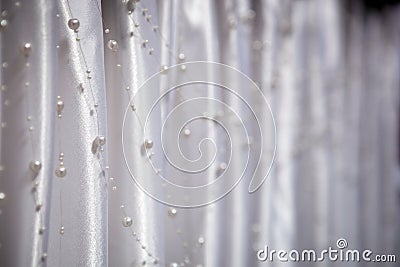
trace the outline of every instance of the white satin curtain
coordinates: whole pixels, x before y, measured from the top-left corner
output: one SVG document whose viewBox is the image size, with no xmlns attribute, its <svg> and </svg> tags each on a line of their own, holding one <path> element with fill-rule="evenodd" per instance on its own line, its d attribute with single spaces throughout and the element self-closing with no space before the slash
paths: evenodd
<svg viewBox="0 0 400 267">
<path fill-rule="evenodd" d="M 131 15 L 127 10 L 132 1 L 63 0 L 55 1 L 5 1 L 1 2 L 1 85 L 0 266 L 279 266 L 280 262 L 260 263 L 255 252 L 267 245 L 274 249 L 324 249 L 335 244 L 337 238 L 346 238 L 351 248 L 370 249 L 377 253 L 398 253 L 398 180 L 399 26 L 400 10 L 396 7 L 378 14 L 366 12 L 359 2 L 349 11 L 346 1 L 214 0 L 139 1 Z M 146 79 L 166 66 L 196 60 L 221 62 L 235 67 L 245 73 L 259 85 L 271 105 L 277 128 L 277 151 L 274 167 L 260 191 L 250 195 L 243 182 L 225 198 L 211 205 L 195 209 L 172 208 L 157 202 L 138 189 L 126 167 L 121 144 L 122 120 L 130 99 Z M 68 21 L 77 17 L 80 26 L 77 33 L 69 28 Z M 133 138 L 133 147 L 142 145 L 135 128 L 129 130 Z M 68 170 L 64 178 L 58 177 L 54 172 L 61 165 Z M 148 175 L 138 161 L 132 163 L 139 175 Z M 122 226 L 125 217 L 133 218 L 131 227 Z M 31 166 L 32 160 L 41 162 L 40 171 Z M 208 132 L 208 128 L 196 127 L 191 132 Z M 159 133 L 161 124 L 155 124 L 152 131 Z M 188 148 L 197 149 L 197 144 L 184 143 Z M 105 144 L 96 142 L 99 137 L 105 137 Z M 238 149 L 243 144 L 232 144 L 232 149 Z M 328 261 L 317 266 L 331 266 Z M 180 100 L 171 98 L 171 105 Z"/>
</svg>

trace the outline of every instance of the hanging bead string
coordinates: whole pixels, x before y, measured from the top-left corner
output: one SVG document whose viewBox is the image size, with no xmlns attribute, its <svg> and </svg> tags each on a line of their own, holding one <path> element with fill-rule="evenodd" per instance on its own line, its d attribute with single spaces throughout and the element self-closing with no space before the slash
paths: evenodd
<svg viewBox="0 0 400 267">
<path fill-rule="evenodd" d="M 182 62 L 185 58 L 185 54 L 181 53 L 176 57 L 174 51 L 170 49 L 170 46 L 163 35 L 158 30 L 159 26 L 153 24 L 151 18 L 153 17 L 149 13 L 147 8 L 142 7 L 142 15 L 145 16 L 147 22 L 151 25 L 154 32 L 158 33 L 161 44 L 164 44 L 172 58 L 177 58 L 178 62 Z M 142 34 L 139 30 L 138 23 L 134 20 L 133 14 L 134 8 L 132 8 L 132 0 L 126 2 L 126 6 L 128 10 L 128 14 L 133 23 L 135 29 L 142 40 L 142 47 L 144 47 L 148 44 L 148 40 L 144 38 Z M 187 252 L 184 254 L 187 254 L 188 247 L 186 242 L 183 240 L 181 231 L 177 231 L 177 234 L 183 245 L 184 249 Z M 184 262 L 189 263 L 193 252 L 191 251 L 188 256 L 185 257 Z M 171 208 L 169 213 L 173 218 L 177 212 L 175 208 Z M 180 92 L 177 92 L 177 96 L 180 101 L 184 100 Z M 167 71 L 168 67 L 162 65 L 161 70 L 163 71 Z M 145 147 L 148 148 L 152 148 L 152 142 L 150 146 L 146 143 L 147 140 L 145 140 Z M 181 65 L 181 70 L 183 71 L 186 69 L 184 65 Z M 153 155 L 150 153 L 149 157 Z M 142 3 L 139 1 L 135 1 L 137 2 Z M 143 126 L 141 128 L 143 131 Z M 202 238 L 202 239 L 204 243 L 204 239 Z"/>
<path fill-rule="evenodd" d="M 100 131 L 99 126 L 99 122 L 98 107 L 91 82 L 92 77 L 91 72 L 88 66 L 85 55 L 82 48 L 78 31 L 80 24 L 79 20 L 74 17 L 72 11 L 69 1 L 66 0 L 69 19 L 67 23 L 69 29 L 73 30 L 75 34 L 75 39 L 78 44 L 79 60 L 80 58 L 86 77 L 86 81 L 79 83 L 77 89 L 82 96 L 86 104 L 90 110 L 92 117 L 94 112 L 96 117 L 93 117 L 93 121 L 96 127 L 97 135 L 92 144 L 92 150 L 93 154 L 97 155 L 97 160 L 101 169 L 103 177 L 106 178 L 106 175 L 103 166 L 104 159 L 102 153 L 105 142 L 105 137 L 99 135 Z M 63 221 L 63 192 L 62 179 L 67 175 L 67 171 L 64 165 L 64 154 L 62 150 L 60 123 L 58 123 L 57 128 L 59 139 L 58 145 L 59 151 L 59 164 L 55 171 L 55 175 L 60 178 L 59 181 L 59 199 L 60 221 L 59 232 L 60 236 L 59 245 L 59 266 L 62 266 L 62 259 L 61 255 L 62 247 L 62 238 L 65 233 L 65 227 Z M 64 103 L 61 98 L 61 96 L 57 96 L 57 116 L 60 121 L 62 118 L 62 112 L 64 108 Z M 94 111 L 90 104 L 85 88 L 84 83 L 88 85 L 94 107 Z M 60 18 L 60 14 L 56 13 L 57 18 Z M 56 48 L 60 48 L 58 44 Z"/>
<path fill-rule="evenodd" d="M 133 221 L 131 217 L 127 216 L 124 205 L 121 204 L 120 207 L 123 213 L 122 223 L 124 227 L 128 227 L 131 232 L 132 237 L 134 237 L 136 242 L 139 244 L 140 248 L 144 250 L 146 254 L 150 259 L 152 263 L 156 265 L 160 264 L 160 260 L 150 251 L 140 238 L 137 232 L 132 228 Z M 130 88 L 127 84 L 126 80 L 124 77 L 122 70 L 122 65 L 118 63 L 117 68 L 122 78 L 123 84 L 126 91 L 128 95 L 129 99 L 131 99 Z M 107 44 L 108 47 L 111 51 L 116 52 L 118 51 L 118 43 L 114 40 L 109 40 Z M 103 19 L 102 15 L 101 10 L 96 1 L 93 1 L 102 19 L 103 26 L 105 34 L 109 34 L 110 30 L 106 26 Z M 114 177 L 109 177 L 110 183 L 112 190 L 116 192 L 117 188 Z M 109 174 L 109 166 L 106 167 L 107 175 Z M 132 103 L 131 109 L 135 111 L 136 109 Z M 142 264 L 146 265 L 146 261 L 143 261 Z M 140 121 L 141 128 L 143 127 Z"/>
<path fill-rule="evenodd" d="M 142 249 L 146 252 L 147 256 L 151 259 L 151 262 L 155 265 L 159 264 L 160 262 L 160 260 L 151 253 L 146 246 L 141 240 L 141 239 L 137 233 L 134 230 L 132 226 L 133 224 L 133 219 L 129 216 L 127 216 L 124 205 L 121 205 L 120 207 L 122 211 L 123 217 L 122 223 L 124 227 L 128 227 L 131 232 L 131 235 L 135 238 L 136 242 L 140 245 L 141 249 Z M 146 261 L 143 261 L 142 264 L 145 265 L 146 265 Z"/>
<path fill-rule="evenodd" d="M 123 213 L 122 223 L 124 227 L 129 227 L 132 236 L 133 236 L 140 246 L 147 254 L 151 259 L 154 264 L 160 263 L 158 258 L 154 257 L 152 253 L 148 250 L 132 227 L 133 221 L 131 217 L 127 216 L 124 205 L 121 205 L 120 207 Z M 139 24 L 135 20 L 132 14 L 135 8 L 134 6 L 138 1 L 129 0 L 124 2 L 128 10 L 128 14 L 133 23 L 134 28 L 138 33 L 138 34 L 141 39 L 141 44 L 144 49 L 148 44 L 148 40 L 144 38 L 139 30 Z M 165 37 L 160 33 L 158 31 L 158 25 L 151 24 L 151 16 L 148 12 L 148 8 L 142 8 L 142 15 L 146 17 L 146 21 L 150 23 L 152 26 L 153 31 L 158 33 L 160 37 L 161 43 L 164 43 L 165 47 L 167 48 L 169 53 L 174 57 L 174 52 L 170 49 Z M 122 65 L 118 62 L 117 69 L 121 76 L 124 88 L 125 88 L 128 95 L 129 99 L 131 99 L 130 88 L 125 79 L 122 69 Z M 115 56 L 118 60 L 116 61 L 119 62 L 118 56 L 119 54 L 118 44 L 117 41 L 111 39 L 107 43 L 108 48 L 113 52 L 115 52 Z M 110 30 L 105 24 L 103 19 L 101 10 L 96 1 L 93 1 L 102 19 L 103 26 L 105 34 L 109 34 Z M 114 177 L 110 177 L 110 185 L 113 191 L 117 191 L 117 188 Z M 187 243 L 183 241 L 181 235 L 181 231 L 179 231 L 178 236 L 181 240 L 186 251 L 187 251 Z M 145 147 L 150 148 L 152 147 L 152 141 L 145 140 Z M 177 57 L 178 61 L 183 61 L 185 58 L 184 54 L 180 53 Z M 184 262 L 189 262 L 193 252 L 190 252 L 189 255 L 185 257 Z M 149 55 L 152 55 L 155 49 L 149 48 Z M 131 106 L 132 110 L 136 113 L 136 108 L 133 103 Z M 138 120 L 142 130 L 143 126 L 138 116 Z M 166 72 L 167 67 L 163 65 L 162 70 Z M 204 242 L 204 238 L 199 238 L 200 242 Z M 176 215 L 176 211 L 174 208 L 172 214 Z M 131 32 L 130 37 L 134 36 L 134 32 Z M 145 260 L 142 264 L 146 264 Z M 186 70 L 183 67 L 182 70 Z M 106 168 L 108 171 L 108 166 Z M 124 5 L 121 6 L 124 8 Z M 159 60 L 157 63 L 159 64 Z"/>
<path fill-rule="evenodd" d="M 124 205 L 121 205 L 121 210 L 122 208 L 124 217 L 123 219 L 123 225 L 130 228 L 132 236 L 136 237 L 136 241 L 138 242 L 142 249 L 144 249 L 149 256 L 152 255 L 146 248 L 146 246 L 141 242 L 136 233 L 131 226 L 132 218 L 128 217 L 125 212 Z M 134 25 L 134 29 L 137 30 L 139 35 L 142 39 L 142 47 L 144 47 L 148 44 L 148 40 L 143 38 L 141 33 L 138 28 L 138 23 L 134 19 L 132 15 L 133 10 L 131 5 L 134 4 L 132 0 L 126 2 L 128 10 L 128 14 L 132 21 Z M 126 80 L 123 73 L 121 64 L 117 63 L 117 68 L 120 73 L 124 87 L 126 89 L 129 99 L 131 99 L 130 88 L 127 84 Z M 115 57 L 118 58 L 119 52 L 118 45 L 117 41 L 111 39 L 108 41 L 107 46 L 111 51 L 116 53 Z M 112 176 L 110 179 L 110 185 L 113 191 L 117 191 L 117 187 L 115 183 L 115 180 Z M 146 15 L 146 19 L 149 23 L 151 15 L 148 14 L 148 10 L 144 8 L 141 14 Z M 105 34 L 109 34 L 110 30 L 105 24 L 103 18 L 102 20 Z M 145 140 L 145 147 L 150 148 L 152 147 L 152 140 Z M 184 56 L 181 52 L 178 57 L 178 60 L 182 61 L 184 60 Z M 153 263 L 155 264 L 160 263 L 158 259 L 152 256 Z M 102 15 L 101 11 L 95 0 L 95 4 L 101 17 Z M 169 53 L 173 55 L 174 52 L 170 49 L 168 44 L 164 45 L 168 48 Z M 182 237 L 178 235 L 184 245 L 186 251 L 187 249 L 187 243 L 183 242 Z M 158 26 L 152 24 L 153 31 L 155 32 L 157 31 L 153 29 L 158 29 Z M 141 128 L 143 130 L 143 126 L 139 118 L 136 114 Z M 131 107 L 134 112 L 136 111 L 136 107 L 132 103 Z M 160 33 L 160 39 L 165 40 L 165 39 Z M 166 71 L 167 68 L 164 66 L 163 70 Z M 150 52 L 149 55 L 153 55 Z M 179 95 L 182 101 L 180 93 Z"/>
<path fill-rule="evenodd" d="M 0 18 L 0 32 L 1 36 L 3 36 L 3 32 L 7 29 L 9 24 L 8 17 L 8 11 L 6 10 L 2 10 Z M 2 161 L 3 160 L 1 157 L 0 168 L 0 183 L 3 179 L 3 178 L 4 172 L 3 174 L 4 167 Z M 3 101 L 6 91 L 7 87 L 6 87 L 5 83 L 1 83 L 1 89 L 2 99 Z M 6 194 L 0 189 L 0 203 L 6 198 Z M 3 74 L 2 77 L 4 77 L 4 70 L 8 67 L 8 63 L 3 61 L 2 66 L 2 70 Z M 4 100 L 4 102 L 2 106 L 2 109 L 8 106 L 9 104 L 8 100 Z M 1 121 L 1 129 L 3 130 L 6 126 L 7 125 L 5 121 Z M 1 209 L 0 211 L 0 216 L 1 214 Z M 1 248 L 1 244 L 0 242 L 0 246 Z M 4 114 L 4 112 L 1 113 Z"/>
<path fill-rule="evenodd" d="M 68 0 L 66 0 L 67 8 L 70 18 L 67 23 L 69 28 L 74 31 L 77 43 L 78 43 L 78 51 L 81 59 L 83 63 L 82 65 L 86 76 L 87 83 L 89 86 L 90 95 L 92 99 L 94 110 L 91 107 L 87 98 L 85 97 L 85 100 L 89 107 L 92 115 L 94 111 L 96 116 L 94 120 L 97 130 L 97 137 L 93 140 L 92 147 L 92 153 L 97 155 L 99 165 L 102 171 L 103 175 L 105 179 L 105 171 L 103 166 L 104 164 L 104 160 L 103 156 L 101 152 L 105 149 L 103 147 L 105 144 L 106 140 L 104 136 L 100 136 L 99 120 L 98 111 L 98 105 L 94 94 L 93 87 L 91 81 L 92 77 L 90 68 L 89 67 L 82 47 L 80 41 L 82 40 L 79 36 L 79 31 L 80 23 L 78 19 L 74 18 L 70 4 Z M 85 96 L 85 89 L 81 82 L 78 87 L 81 93 Z"/>
<path fill-rule="evenodd" d="M 42 167 L 42 163 L 38 160 L 34 160 L 30 162 L 29 166 L 32 172 L 32 177 L 34 182 L 34 186 L 32 191 L 33 193 L 33 197 L 35 205 L 35 210 L 39 217 L 39 228 L 37 231 L 39 235 L 43 235 L 46 229 L 46 228 L 43 222 L 44 221 L 42 212 L 43 203 L 39 203 L 39 197 L 37 188 L 38 188 L 41 182 L 36 180 L 36 179 Z M 30 82 L 25 80 L 24 85 L 25 91 L 24 95 L 25 109 L 25 113 L 27 120 L 28 124 L 29 142 L 31 143 L 32 155 L 33 159 L 36 155 L 35 150 L 36 152 L 35 146 L 33 141 L 34 137 L 33 131 L 35 130 L 31 123 L 33 119 L 29 112 L 31 111 L 30 104 L 30 92 L 29 94 Z M 32 50 L 32 43 L 25 43 L 22 47 L 22 51 L 24 58 L 26 68 L 29 68 L 30 66 L 29 58 Z M 42 260 L 45 260 L 45 256 L 44 258 L 42 253 Z"/>
<path fill-rule="evenodd" d="M 91 81 L 92 77 L 91 75 L 91 71 L 89 67 L 80 42 L 81 40 L 79 33 L 80 21 L 76 18 L 73 15 L 73 13 L 70 5 L 69 0 L 66 0 L 67 5 L 70 18 L 68 21 L 68 27 L 72 30 L 74 31 L 75 35 L 78 46 L 78 51 L 83 62 L 84 70 L 86 73 L 86 77 L 87 83 L 89 86 L 90 94 L 92 98 L 93 104 L 94 102 L 94 110 L 96 117 L 95 123 L 97 128 L 97 134 L 98 136 L 100 131 L 99 127 L 98 108 Z M 82 83 L 78 85 L 82 93 L 85 91 Z M 93 109 L 91 109 L 91 115 L 93 110 Z"/>
<path fill-rule="evenodd" d="M 58 252 L 59 260 L 59 266 L 62 266 L 62 257 L 61 253 L 62 249 L 62 237 L 65 232 L 65 227 L 63 221 L 63 192 L 62 179 L 67 175 L 67 171 L 64 165 L 64 154 L 62 148 L 61 126 L 62 112 L 64 108 L 64 103 L 61 98 L 61 96 L 57 96 L 57 117 L 58 121 L 57 126 L 58 145 L 59 157 L 58 156 L 59 163 L 58 168 L 57 166 L 55 170 L 55 174 L 59 179 L 59 206 L 60 218 L 59 235 L 60 233 L 59 242 L 59 254 Z"/>
<path fill-rule="evenodd" d="M 39 220 L 39 229 L 34 230 L 38 235 L 42 236 L 46 229 L 42 212 L 43 203 L 40 203 L 39 198 L 38 188 L 41 182 L 36 179 L 41 169 L 42 165 L 39 160 L 32 160 L 28 166 L 30 170 L 33 183 L 32 191 L 32 195 L 35 206 L 35 210 Z M 30 114 L 31 110 L 30 103 L 30 95 L 29 91 L 30 85 L 30 81 L 24 81 L 24 88 L 23 98 L 24 106 L 24 110 L 27 121 L 27 126 L 32 156 L 33 159 L 36 154 L 35 142 L 33 142 L 35 129 L 32 123 L 33 119 Z M 29 59 L 32 49 L 32 43 L 26 42 L 20 48 L 24 57 L 24 67 L 27 69 L 23 71 L 25 77 L 30 65 Z M 2 34 L 9 27 L 10 27 L 8 18 L 10 12 L 4 9 L 1 13 L 0 24 L 0 30 Z M 12 7 L 10 13 L 14 14 L 16 9 L 21 7 L 20 2 L 16 1 Z M 3 77 L 7 77 L 5 70 L 9 67 L 7 62 L 2 62 L 3 73 Z M 5 81 L 1 87 L 3 95 L 5 95 L 7 88 Z M 46 261 L 47 253 L 43 252 L 40 261 Z M 5 199 L 5 194 L 0 191 L 0 200 Z M 9 106 L 9 101 L 7 98 L 4 103 L 4 107 Z M 2 122 L 1 127 L 6 129 L 6 122 Z M 43 239 L 40 239 L 42 243 L 41 245 L 43 251 Z"/>
</svg>

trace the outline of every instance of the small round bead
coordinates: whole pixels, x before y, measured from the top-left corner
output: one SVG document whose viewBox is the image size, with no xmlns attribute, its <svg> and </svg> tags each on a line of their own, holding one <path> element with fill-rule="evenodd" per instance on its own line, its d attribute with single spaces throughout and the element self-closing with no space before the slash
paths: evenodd
<svg viewBox="0 0 400 267">
<path fill-rule="evenodd" d="M 199 245 L 203 245 L 205 241 L 203 237 L 200 236 L 198 239 L 198 243 Z"/>
<path fill-rule="evenodd" d="M 33 172 L 38 173 L 40 170 L 42 166 L 41 162 L 36 160 L 37 161 L 31 161 L 30 164 L 30 168 Z"/>
<path fill-rule="evenodd" d="M 80 24 L 79 20 L 75 18 L 73 18 L 68 21 L 68 26 L 70 29 L 75 31 L 76 30 L 79 28 Z"/>
<path fill-rule="evenodd" d="M 111 39 L 111 40 L 108 41 L 108 45 L 107 43 L 109 49 L 114 52 L 118 51 L 118 44 L 116 40 Z"/>
<path fill-rule="evenodd" d="M 60 112 L 63 110 L 64 106 L 64 105 L 63 101 L 59 100 L 58 102 L 57 100 L 57 111 Z"/>
<path fill-rule="evenodd" d="M 26 57 L 28 57 L 30 55 L 32 48 L 32 47 L 31 43 L 25 43 L 23 47 L 23 52 Z"/>
<path fill-rule="evenodd" d="M 3 30 L 7 28 L 9 23 L 7 19 L 1 19 L 0 22 L 0 30 Z"/>
<path fill-rule="evenodd" d="M 125 217 L 124 217 L 122 222 L 124 227 L 130 227 L 132 225 L 133 221 L 131 217 L 127 216 Z"/>
<path fill-rule="evenodd" d="M 184 135 L 187 136 L 189 136 L 191 133 L 190 129 L 185 129 L 184 131 Z"/>
<path fill-rule="evenodd" d="M 66 168 L 63 166 L 61 165 L 57 167 L 55 171 L 56 176 L 62 178 L 66 176 L 67 172 Z"/>
<path fill-rule="evenodd" d="M 150 139 L 146 139 L 144 142 L 145 148 L 148 148 L 149 149 L 153 147 L 153 141 Z"/>
<path fill-rule="evenodd" d="M 175 217 L 177 214 L 177 210 L 174 208 L 170 208 L 168 211 L 169 216 L 171 217 Z"/>
</svg>

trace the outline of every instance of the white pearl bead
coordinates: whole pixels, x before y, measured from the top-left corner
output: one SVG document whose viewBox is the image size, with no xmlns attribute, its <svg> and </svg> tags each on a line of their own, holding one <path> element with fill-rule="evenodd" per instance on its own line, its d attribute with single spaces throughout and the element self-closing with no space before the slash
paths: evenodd
<svg viewBox="0 0 400 267">
<path fill-rule="evenodd" d="M 3 30 L 7 28 L 9 23 L 8 24 L 8 20 L 6 19 L 1 19 L 0 22 L 0 30 Z"/>
<path fill-rule="evenodd" d="M 30 164 L 30 168 L 34 173 L 38 173 L 40 170 L 42 166 L 41 162 L 36 160 L 37 161 L 31 161 Z"/>
<path fill-rule="evenodd" d="M 23 47 L 23 52 L 26 57 L 28 57 L 30 55 L 32 48 L 32 47 L 31 43 L 25 43 Z"/>
<path fill-rule="evenodd" d="M 187 136 L 189 136 L 191 133 L 190 129 L 185 129 L 184 131 L 184 135 Z"/>
<path fill-rule="evenodd" d="M 4 194 L 6 193 L 0 192 L 0 200 L 4 200 L 6 195 Z"/>
<path fill-rule="evenodd" d="M 132 225 L 133 221 L 131 217 L 127 216 L 125 218 L 124 216 L 123 223 L 122 221 L 124 227 L 130 227 Z"/>
<path fill-rule="evenodd" d="M 66 176 L 67 172 L 66 168 L 63 166 L 61 165 L 57 167 L 55 171 L 56 176 L 62 178 Z"/>
<path fill-rule="evenodd" d="M 60 117 L 62 111 L 64 107 L 64 104 L 62 100 L 58 100 L 57 103 L 57 112 Z"/>
<path fill-rule="evenodd" d="M 199 245 L 203 245 L 205 241 L 203 237 L 201 235 L 198 239 L 198 241 Z"/>
<path fill-rule="evenodd" d="M 115 52 L 118 51 L 118 44 L 116 40 L 111 39 L 111 40 L 108 41 L 108 47 L 111 51 Z"/>
<path fill-rule="evenodd" d="M 171 217 L 175 217 L 177 214 L 177 210 L 174 208 L 170 208 L 168 211 L 169 216 Z"/>
<path fill-rule="evenodd" d="M 75 18 L 73 18 L 68 21 L 68 26 L 70 29 L 75 31 L 76 30 L 79 28 L 80 24 L 79 20 Z"/>
<path fill-rule="evenodd" d="M 146 149 L 147 148 L 149 149 L 153 147 L 153 141 L 150 139 L 146 139 L 144 143 Z"/>
<path fill-rule="evenodd" d="M 165 73 L 168 69 L 168 66 L 164 65 L 161 67 L 161 72 Z"/>
</svg>

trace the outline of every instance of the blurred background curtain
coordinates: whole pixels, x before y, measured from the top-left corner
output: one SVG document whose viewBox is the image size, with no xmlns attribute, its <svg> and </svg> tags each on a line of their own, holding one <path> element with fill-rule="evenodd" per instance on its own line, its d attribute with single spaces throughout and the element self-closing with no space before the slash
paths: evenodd
<svg viewBox="0 0 400 267">
<path fill-rule="evenodd" d="M 21 1 L 2 0 L 1 4 L 0 39 L 2 67 L 1 71 L 0 246 L 0 266 L 281 266 L 280 262 L 266 263 L 258 261 L 256 253 L 266 245 L 274 249 L 324 249 L 335 245 L 338 238 L 345 238 L 351 248 L 370 249 L 377 253 L 399 255 L 399 88 L 400 10 L 398 5 L 383 5 L 381 1 L 232 0 L 104 1 L 93 0 Z M 242 182 L 226 197 L 206 207 L 190 209 L 169 207 L 152 199 L 136 186 L 125 163 L 121 139 L 123 118 L 127 107 L 140 112 L 140 106 L 158 95 L 145 95 L 136 106 L 129 107 L 131 98 L 150 76 L 172 65 L 196 60 L 219 62 L 235 67 L 255 81 L 269 101 L 276 124 L 276 157 L 270 174 L 260 190 L 253 194 L 247 192 L 247 182 Z M 195 124 L 185 135 L 207 134 L 217 137 L 212 127 Z M 136 137 L 140 129 L 133 127 L 127 130 L 133 140 L 129 147 L 153 146 Z M 141 160 L 127 159 L 137 174 L 152 177 L 142 167 Z M 179 95 L 171 95 L 164 103 L 166 111 L 180 102 Z M 197 154 L 198 145 L 185 138 L 183 144 L 188 153 Z M 158 120 L 151 125 L 154 134 L 159 134 L 166 113 L 161 113 Z M 302 266 L 334 266 L 331 262 L 291 264 Z M 216 137 L 216 147 L 221 150 L 227 145 Z M 238 150 L 244 143 L 233 143 L 232 150 Z M 163 154 L 154 143 L 154 154 Z M 252 140 L 256 146 L 260 140 Z"/>
</svg>

